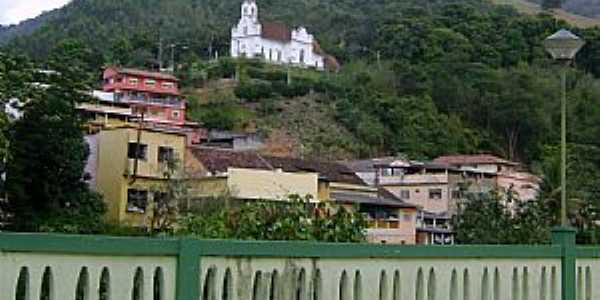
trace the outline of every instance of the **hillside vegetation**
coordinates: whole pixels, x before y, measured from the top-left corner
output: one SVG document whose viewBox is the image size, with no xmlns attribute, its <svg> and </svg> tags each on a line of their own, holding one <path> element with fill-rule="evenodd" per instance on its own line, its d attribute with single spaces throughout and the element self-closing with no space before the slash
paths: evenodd
<svg viewBox="0 0 600 300">
<path fill-rule="evenodd" d="M 587 28 L 600 25 L 600 19 L 597 18 L 600 11 L 600 1 L 597 5 L 597 9 L 591 8 L 595 5 L 582 4 L 582 2 L 592 2 L 595 0 L 587 0 L 581 1 L 577 0 L 573 0 L 566 2 L 562 9 L 543 10 L 538 2 L 523 0 L 493 0 L 494 3 L 501 5 L 510 5 L 522 13 L 533 15 L 543 13 L 550 14 L 556 18 L 567 22 L 578 27 Z M 590 13 L 590 11 L 597 11 L 594 13 Z"/>
<path fill-rule="evenodd" d="M 203 123 L 210 128 L 244 130 L 262 133 L 269 141 L 271 148 L 307 158 L 326 159 L 362 158 L 403 153 L 414 159 L 430 159 L 441 154 L 491 152 L 523 163 L 545 177 L 543 198 L 555 206 L 559 191 L 559 70 L 543 49 L 540 41 L 560 28 L 569 28 L 586 39 L 587 44 L 577 58 L 576 67 L 569 71 L 569 197 L 575 200 L 572 215 L 584 227 L 582 214 L 594 214 L 600 206 L 600 125 L 600 47 L 600 29 L 575 27 L 550 15 L 524 15 L 511 7 L 480 0 L 408 1 L 386 0 L 371 1 L 353 0 L 260 0 L 261 19 L 283 21 L 291 25 L 304 24 L 316 35 L 325 50 L 339 58 L 344 66 L 339 73 L 324 73 L 306 70 L 292 70 L 292 84 L 288 86 L 286 70 L 250 60 L 233 60 L 223 57 L 228 51 L 229 29 L 239 16 L 240 0 L 144 0 L 141 6 L 139 0 L 75 0 L 33 34 L 16 38 L 4 48 L 7 52 L 27 54 L 44 67 L 48 53 L 59 49 L 78 50 L 77 67 L 90 78 L 98 77 L 100 66 L 111 63 L 148 68 L 155 66 L 159 41 L 186 44 L 190 49 L 177 53 L 178 73 L 190 101 L 189 119 Z M 217 52 L 221 55 L 218 61 L 208 60 Z M 231 81 L 237 75 L 239 82 Z"/>
</svg>

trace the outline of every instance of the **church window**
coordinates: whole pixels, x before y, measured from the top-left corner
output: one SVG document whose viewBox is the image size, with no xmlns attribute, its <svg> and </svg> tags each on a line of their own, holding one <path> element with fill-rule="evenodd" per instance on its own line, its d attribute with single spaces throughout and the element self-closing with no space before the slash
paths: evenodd
<svg viewBox="0 0 600 300">
<path fill-rule="evenodd" d="M 303 64 L 305 60 L 305 54 L 304 50 L 300 50 L 300 57 L 299 59 L 301 64 Z"/>
<path fill-rule="evenodd" d="M 253 7 L 252 9 L 251 7 L 251 15 L 254 15 L 254 11 L 255 12 Z"/>
<path fill-rule="evenodd" d="M 247 15 L 248 15 L 248 9 L 246 6 L 244 9 L 244 14 Z"/>
<path fill-rule="evenodd" d="M 272 60 L 272 49 L 269 49 L 269 58 L 268 58 L 271 62 Z"/>
<path fill-rule="evenodd" d="M 243 33 L 244 35 L 248 35 L 248 28 L 246 25 L 243 29 Z"/>
<path fill-rule="evenodd" d="M 282 56 L 282 55 L 281 51 L 278 51 L 277 54 L 277 61 L 281 62 Z"/>
</svg>

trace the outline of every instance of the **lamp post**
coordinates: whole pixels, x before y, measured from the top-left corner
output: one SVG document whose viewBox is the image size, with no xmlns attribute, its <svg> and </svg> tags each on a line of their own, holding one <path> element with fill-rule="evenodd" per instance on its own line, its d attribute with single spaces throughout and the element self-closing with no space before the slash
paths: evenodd
<svg viewBox="0 0 600 300">
<path fill-rule="evenodd" d="M 566 29 L 562 29 L 545 39 L 543 43 L 546 50 L 554 59 L 562 64 L 561 79 L 562 88 L 561 109 L 561 227 L 568 227 L 567 210 L 566 162 L 567 157 L 566 152 L 566 92 L 566 81 L 567 69 L 581 48 L 585 45 L 585 41 Z"/>
</svg>

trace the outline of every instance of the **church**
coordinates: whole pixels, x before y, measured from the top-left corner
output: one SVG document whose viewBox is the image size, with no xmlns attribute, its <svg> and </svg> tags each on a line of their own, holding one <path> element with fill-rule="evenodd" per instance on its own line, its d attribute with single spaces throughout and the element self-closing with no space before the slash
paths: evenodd
<svg viewBox="0 0 600 300">
<path fill-rule="evenodd" d="M 235 58 L 239 57 L 260 58 L 270 63 L 325 70 L 325 68 L 337 68 L 339 66 L 333 57 L 329 56 L 323 52 L 313 35 L 309 34 L 305 28 L 301 27 L 291 30 L 285 25 L 280 23 L 260 23 L 258 16 L 258 6 L 255 0 L 244 0 L 241 9 L 241 18 L 238 24 L 232 28 L 231 35 L 231 56 Z"/>
</svg>

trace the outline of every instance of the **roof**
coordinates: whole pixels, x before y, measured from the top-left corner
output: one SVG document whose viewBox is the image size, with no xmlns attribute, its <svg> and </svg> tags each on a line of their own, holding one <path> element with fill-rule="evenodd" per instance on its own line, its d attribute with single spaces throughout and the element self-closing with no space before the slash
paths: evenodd
<svg viewBox="0 0 600 300">
<path fill-rule="evenodd" d="M 291 31 L 285 24 L 276 22 L 266 22 L 262 24 L 261 37 L 266 39 L 283 42 L 287 42 L 291 41 L 292 36 Z"/>
<path fill-rule="evenodd" d="M 114 69 L 117 73 L 121 74 L 125 74 L 138 76 L 157 79 L 173 81 L 178 81 L 178 79 L 173 75 L 159 72 L 142 70 L 138 69 L 127 68 L 111 67 L 107 67 L 107 69 Z"/>
<path fill-rule="evenodd" d="M 266 156 L 264 157 L 274 168 L 281 169 L 286 172 L 312 172 L 319 173 L 319 175 L 328 181 L 353 184 L 364 185 L 364 182 L 351 170 L 342 164 L 333 162 L 329 162 L 315 161 L 291 158 Z"/>
<path fill-rule="evenodd" d="M 205 147 L 191 147 L 190 150 L 197 160 L 201 162 L 210 172 L 225 172 L 230 168 L 242 168 L 272 170 L 281 169 L 282 171 L 291 173 L 304 172 L 318 173 L 323 178 L 329 181 L 344 183 L 364 185 L 364 182 L 350 170 L 344 166 L 337 163 L 313 161 L 300 159 L 264 156 L 255 151 L 237 151 L 229 149 L 220 149 Z"/>
<path fill-rule="evenodd" d="M 200 161 L 207 170 L 213 173 L 222 173 L 227 172 L 228 168 L 245 168 L 256 169 L 271 170 L 274 168 L 257 153 L 252 151 L 234 151 L 230 150 L 201 147 L 191 147 L 190 151 L 196 159 Z"/>
<path fill-rule="evenodd" d="M 363 160 L 343 161 L 339 162 L 341 163 L 351 170 L 355 172 L 374 172 L 377 168 L 377 166 L 402 166 L 406 167 L 413 164 L 415 162 L 408 161 L 404 158 L 400 157 L 388 156 L 390 157 L 384 157 L 367 159 Z"/>
<path fill-rule="evenodd" d="M 378 197 L 377 193 L 369 193 L 353 191 L 336 191 L 330 193 L 330 197 L 335 201 L 341 203 L 364 204 L 383 206 L 402 208 L 417 208 L 414 204 L 407 203 L 388 193 L 380 193 Z"/>
<path fill-rule="evenodd" d="M 510 165 L 514 166 L 519 165 L 518 163 L 506 160 L 496 156 L 487 154 L 480 154 L 476 155 L 453 155 L 443 156 L 436 158 L 433 162 L 437 164 L 459 165 L 472 164 L 491 164 Z"/>
</svg>

